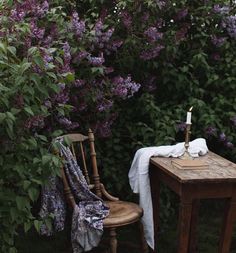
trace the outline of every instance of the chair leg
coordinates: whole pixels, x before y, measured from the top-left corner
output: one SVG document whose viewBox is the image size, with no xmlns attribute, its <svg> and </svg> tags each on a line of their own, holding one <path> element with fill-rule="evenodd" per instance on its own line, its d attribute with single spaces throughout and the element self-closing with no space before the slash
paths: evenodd
<svg viewBox="0 0 236 253">
<path fill-rule="evenodd" d="M 110 236 L 110 253 L 117 253 L 117 236 L 116 229 L 114 228 L 110 228 L 109 234 Z"/>
<path fill-rule="evenodd" d="M 143 225 L 141 221 L 139 221 L 140 236 L 141 252 L 144 253 L 148 253 L 149 251 L 148 245 L 144 236 L 144 232 Z"/>
</svg>

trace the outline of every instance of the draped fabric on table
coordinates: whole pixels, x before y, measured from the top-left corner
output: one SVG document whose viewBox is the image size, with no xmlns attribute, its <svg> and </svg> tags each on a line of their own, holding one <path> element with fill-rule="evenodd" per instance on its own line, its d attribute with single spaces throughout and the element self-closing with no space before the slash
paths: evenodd
<svg viewBox="0 0 236 253">
<path fill-rule="evenodd" d="M 185 150 L 183 142 L 178 144 L 169 146 L 149 147 L 140 149 L 136 152 L 128 175 L 129 179 L 130 186 L 134 193 L 139 193 L 139 205 L 143 208 L 144 214 L 142 220 L 144 227 L 144 234 L 148 244 L 154 250 L 154 236 L 153 217 L 153 213 L 151 196 L 150 183 L 148 171 L 149 167 L 149 161 L 152 156 L 171 157 L 177 157 L 182 156 Z M 205 139 L 199 138 L 191 142 L 188 150 L 192 157 L 197 157 L 201 155 L 205 155 L 208 151 Z"/>
<path fill-rule="evenodd" d="M 91 250 L 92 248 L 97 246 L 100 241 L 103 231 L 103 219 L 109 215 L 109 209 L 101 199 L 90 191 L 88 185 L 76 160 L 73 156 L 69 148 L 63 145 L 63 139 L 61 138 L 57 140 L 59 145 L 60 153 L 64 160 L 64 169 L 73 195 L 75 199 L 76 205 L 73 211 L 72 220 L 71 236 L 73 253 L 78 253 Z M 53 220 L 52 229 L 49 229 L 45 224 L 41 226 L 41 234 L 52 235 L 54 232 L 63 230 L 66 216 L 66 201 L 64 195 L 62 181 L 58 176 L 50 176 L 48 185 L 44 186 L 42 190 L 41 204 L 40 217 L 45 218 L 52 214 L 53 214 Z"/>
</svg>

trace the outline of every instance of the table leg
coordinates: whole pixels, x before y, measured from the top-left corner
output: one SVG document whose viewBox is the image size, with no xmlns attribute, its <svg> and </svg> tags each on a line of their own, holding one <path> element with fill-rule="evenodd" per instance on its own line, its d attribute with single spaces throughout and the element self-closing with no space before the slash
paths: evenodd
<svg viewBox="0 0 236 253">
<path fill-rule="evenodd" d="M 151 169 L 149 170 L 150 176 L 151 193 L 152 197 L 153 213 L 154 231 L 154 251 L 151 252 L 155 253 L 153 252 L 157 253 L 157 243 L 158 239 L 159 223 L 160 202 L 160 181 L 158 180 L 158 176 L 155 169 Z"/>
<path fill-rule="evenodd" d="M 179 216 L 178 233 L 179 237 L 178 244 L 178 253 L 188 253 L 189 242 L 190 236 L 191 223 L 192 205 L 192 201 L 190 202 L 185 202 L 181 200 L 179 212 Z"/>
<path fill-rule="evenodd" d="M 236 219 L 236 199 L 229 199 L 227 202 L 224 216 L 222 229 L 221 234 L 219 248 L 219 253 L 228 253 L 230 252 L 230 248 L 233 230 L 234 222 Z"/>
<path fill-rule="evenodd" d="M 199 199 L 195 199 L 194 201 L 193 199 L 192 207 L 191 224 L 190 235 L 189 244 L 189 248 L 188 252 L 191 253 L 197 253 L 197 231 L 196 231 L 198 220 L 198 216 L 200 204 L 200 200 Z"/>
</svg>

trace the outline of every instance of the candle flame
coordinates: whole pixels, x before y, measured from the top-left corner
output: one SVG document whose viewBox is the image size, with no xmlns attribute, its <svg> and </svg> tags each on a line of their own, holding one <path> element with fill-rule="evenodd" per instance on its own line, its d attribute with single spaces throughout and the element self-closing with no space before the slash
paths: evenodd
<svg viewBox="0 0 236 253">
<path fill-rule="evenodd" d="M 189 110 L 189 112 L 191 112 L 193 108 L 193 105 Z"/>
</svg>

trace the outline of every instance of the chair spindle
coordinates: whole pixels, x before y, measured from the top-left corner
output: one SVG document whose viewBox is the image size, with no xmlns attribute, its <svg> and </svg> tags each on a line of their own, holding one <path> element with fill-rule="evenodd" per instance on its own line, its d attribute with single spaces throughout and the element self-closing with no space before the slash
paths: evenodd
<svg viewBox="0 0 236 253">
<path fill-rule="evenodd" d="M 89 129 L 88 135 L 90 146 L 90 154 L 92 162 L 93 176 L 92 174 L 94 184 L 95 186 L 95 192 L 97 196 L 102 197 L 101 187 L 100 178 L 98 172 L 96 157 L 96 155 L 94 143 L 94 135 L 91 129 Z"/>
<path fill-rule="evenodd" d="M 83 162 L 83 166 L 84 174 L 86 180 L 89 185 L 90 183 L 90 181 L 88 172 L 86 162 L 84 150 L 82 142 L 80 142 L 80 148 Z"/>
</svg>

